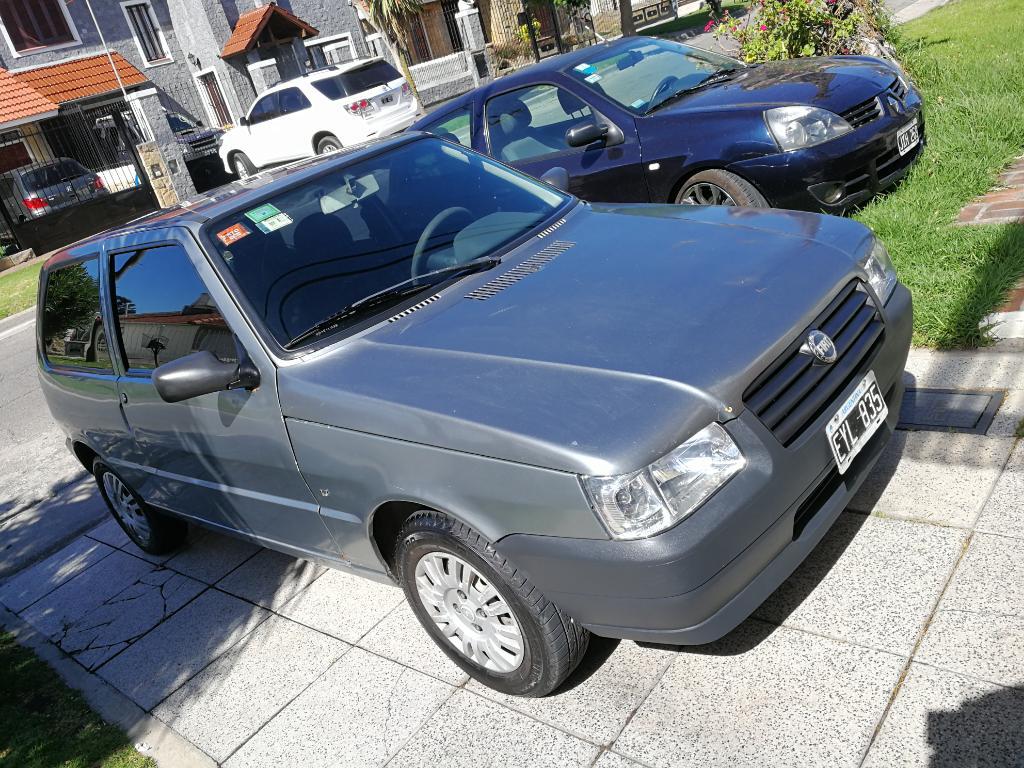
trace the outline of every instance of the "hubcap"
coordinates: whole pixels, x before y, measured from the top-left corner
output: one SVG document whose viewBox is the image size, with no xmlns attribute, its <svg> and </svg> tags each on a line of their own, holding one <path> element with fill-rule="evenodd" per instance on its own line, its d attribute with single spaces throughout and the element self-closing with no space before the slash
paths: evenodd
<svg viewBox="0 0 1024 768">
<path fill-rule="evenodd" d="M 240 179 L 244 179 L 248 178 L 249 174 L 247 169 L 245 165 L 241 160 L 236 158 L 234 164 L 236 174 Z"/>
<path fill-rule="evenodd" d="M 149 542 L 151 531 L 148 519 L 142 509 L 124 483 L 116 476 L 108 472 L 103 475 L 103 483 L 106 494 L 118 519 L 144 544 Z"/>
<path fill-rule="evenodd" d="M 322 146 L 322 154 L 327 154 L 332 153 L 338 151 L 340 147 L 333 143 L 327 143 Z"/>
<path fill-rule="evenodd" d="M 450 553 L 438 551 L 426 554 L 416 565 L 415 576 L 417 591 L 422 604 L 443 635 L 463 656 L 489 670 L 502 673 L 509 673 L 519 668 L 524 658 L 524 642 L 522 632 L 512 611 L 493 585 L 468 563 Z"/>
<path fill-rule="evenodd" d="M 714 205 L 737 206 L 736 202 L 730 194 L 722 188 L 709 182 L 699 182 L 686 188 L 681 198 L 680 203 L 691 205 Z"/>
</svg>

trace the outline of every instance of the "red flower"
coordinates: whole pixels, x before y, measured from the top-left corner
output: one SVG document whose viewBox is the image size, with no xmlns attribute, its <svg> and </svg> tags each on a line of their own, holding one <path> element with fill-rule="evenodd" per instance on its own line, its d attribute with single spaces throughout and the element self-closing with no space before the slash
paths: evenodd
<svg viewBox="0 0 1024 768">
<path fill-rule="evenodd" d="M 760 31 L 767 31 L 767 26 L 763 24 L 759 26 Z"/>
<path fill-rule="evenodd" d="M 716 23 L 714 19 L 709 19 L 704 29 L 704 32 L 708 32 L 714 27 Z"/>
</svg>

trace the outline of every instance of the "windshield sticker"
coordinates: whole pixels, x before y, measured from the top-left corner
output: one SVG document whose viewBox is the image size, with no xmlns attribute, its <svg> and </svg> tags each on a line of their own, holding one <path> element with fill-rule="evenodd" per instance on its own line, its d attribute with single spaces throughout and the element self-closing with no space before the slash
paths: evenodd
<svg viewBox="0 0 1024 768">
<path fill-rule="evenodd" d="M 245 216 L 253 222 L 258 224 L 263 221 L 272 218 L 282 212 L 272 204 L 264 204 L 245 213 Z"/>
<path fill-rule="evenodd" d="M 596 68 L 589 64 L 584 62 L 575 66 L 574 70 L 581 73 L 588 74 L 596 70 Z"/>
<path fill-rule="evenodd" d="M 643 99 L 637 99 L 636 101 L 632 102 L 631 107 L 635 109 L 643 108 L 647 102 Z"/>
<path fill-rule="evenodd" d="M 592 73 L 594 74 L 590 74 L 584 78 L 585 82 L 593 84 L 601 80 L 601 76 L 596 73 Z"/>
<path fill-rule="evenodd" d="M 221 241 L 223 245 L 228 246 L 251 234 L 251 231 L 243 224 L 238 222 L 217 233 L 216 237 Z"/>
<path fill-rule="evenodd" d="M 289 215 L 283 212 L 280 212 L 256 223 L 256 225 L 263 233 L 269 233 L 282 228 L 291 224 L 293 221 Z"/>
</svg>

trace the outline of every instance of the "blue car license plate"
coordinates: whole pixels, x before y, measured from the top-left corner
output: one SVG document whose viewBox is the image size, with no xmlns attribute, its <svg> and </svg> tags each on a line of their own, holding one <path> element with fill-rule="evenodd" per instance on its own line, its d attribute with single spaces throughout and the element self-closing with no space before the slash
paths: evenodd
<svg viewBox="0 0 1024 768">
<path fill-rule="evenodd" d="M 900 129 L 897 134 L 897 147 L 901 157 L 913 149 L 919 143 L 920 139 L 919 123 L 916 119 L 914 122 Z"/>
<path fill-rule="evenodd" d="M 888 416 L 887 406 L 879 388 L 873 371 L 869 371 L 826 426 L 826 433 L 840 474 L 845 473 L 856 456 Z"/>
</svg>

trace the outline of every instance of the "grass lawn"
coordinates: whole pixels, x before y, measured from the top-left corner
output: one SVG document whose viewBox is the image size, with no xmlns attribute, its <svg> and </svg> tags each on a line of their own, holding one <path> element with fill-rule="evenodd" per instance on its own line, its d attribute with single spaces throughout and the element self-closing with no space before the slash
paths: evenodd
<svg viewBox="0 0 1024 768">
<path fill-rule="evenodd" d="M 114 726 L 106 724 L 90 709 L 79 694 L 65 686 L 56 673 L 29 650 L 17 645 L 9 634 L 0 632 L 0 768 L 155 768 L 155 763 L 137 752 L 128 744 L 125 735 Z"/>
<path fill-rule="evenodd" d="M 977 326 L 984 315 L 996 308 L 1024 271 L 1024 225 L 957 226 L 953 223 L 960 207 L 995 184 L 999 170 L 1024 151 L 1024 64 L 1020 48 L 1024 35 L 1024 0 L 958 0 L 900 28 L 899 50 L 906 69 L 925 96 L 928 147 L 906 181 L 892 193 L 869 204 L 855 217 L 872 227 L 888 245 L 902 280 L 911 288 L 915 303 L 915 343 L 942 348 L 983 344 L 986 336 Z"/>
<path fill-rule="evenodd" d="M 639 34 L 650 36 L 668 35 L 692 28 L 703 29 L 711 17 L 710 9 L 706 8 L 699 11 L 649 27 L 642 29 Z M 746 6 L 746 3 L 739 3 L 725 4 L 722 8 L 737 16 Z"/>
<path fill-rule="evenodd" d="M 17 271 L 0 273 L 0 319 L 34 306 L 37 294 L 38 278 L 41 267 L 41 263 Z"/>
</svg>

